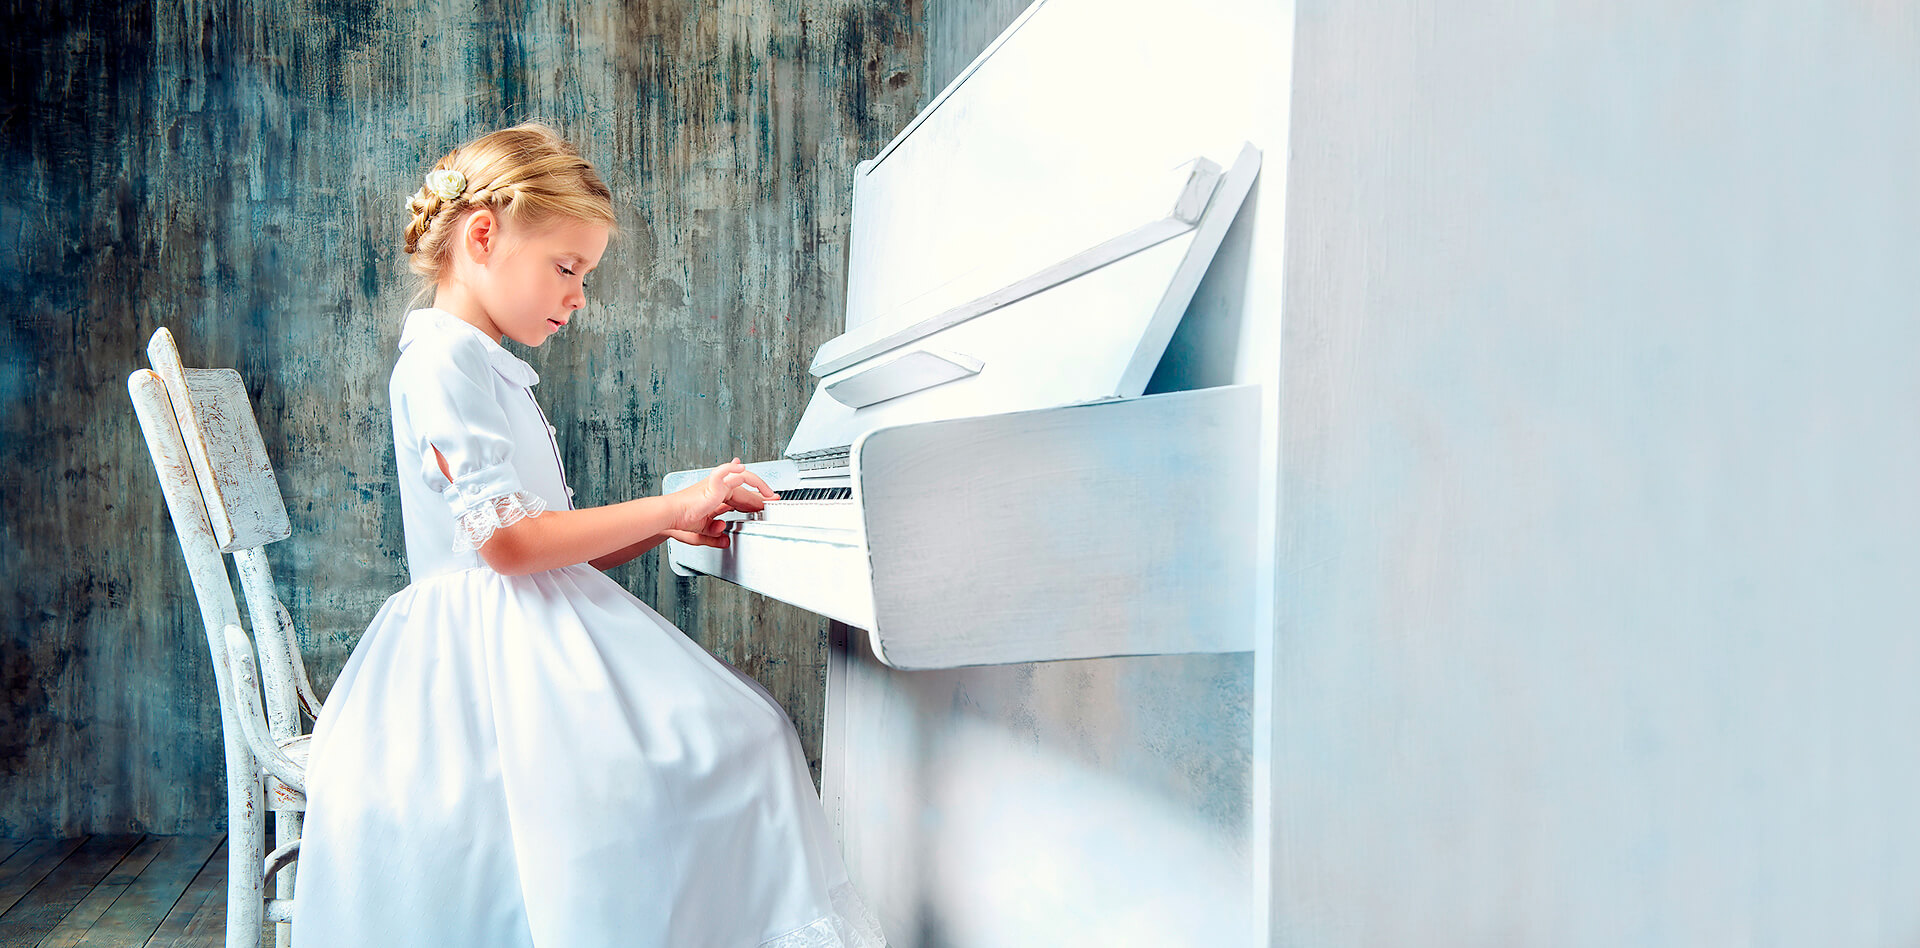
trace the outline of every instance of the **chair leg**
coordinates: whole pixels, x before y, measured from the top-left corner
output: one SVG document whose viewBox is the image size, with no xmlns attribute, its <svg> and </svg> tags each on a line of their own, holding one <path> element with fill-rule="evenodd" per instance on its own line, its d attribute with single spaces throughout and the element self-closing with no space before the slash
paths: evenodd
<svg viewBox="0 0 1920 948">
<path fill-rule="evenodd" d="M 300 838 L 303 831 L 303 812 L 296 810 L 275 810 L 274 815 L 276 846 L 284 846 Z M 275 875 L 275 898 L 291 900 L 295 897 L 295 877 L 297 873 L 297 860 Z M 282 922 L 275 925 L 275 948 L 291 948 L 292 927 L 290 923 Z"/>
<path fill-rule="evenodd" d="M 229 857 L 225 948 L 260 948 L 265 909 L 262 867 L 265 856 L 265 818 L 263 790 L 252 755 L 243 748 L 236 754 L 230 746 L 228 754 L 228 849 Z"/>
</svg>

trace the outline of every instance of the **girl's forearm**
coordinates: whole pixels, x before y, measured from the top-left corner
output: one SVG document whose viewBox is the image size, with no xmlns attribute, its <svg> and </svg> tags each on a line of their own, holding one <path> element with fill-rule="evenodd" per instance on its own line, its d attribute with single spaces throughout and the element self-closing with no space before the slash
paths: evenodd
<svg viewBox="0 0 1920 948">
<path fill-rule="evenodd" d="M 654 538 L 655 544 L 681 515 L 681 504 L 672 494 L 639 498 L 615 504 L 574 510 L 549 510 L 497 529 L 478 551 L 485 562 L 498 572 L 508 575 L 526 574 L 598 559 Z"/>
<path fill-rule="evenodd" d="M 604 571 L 624 564 L 642 555 L 668 539 L 667 535 L 661 534 L 633 544 L 607 555 L 590 561 L 590 565 Z"/>
</svg>

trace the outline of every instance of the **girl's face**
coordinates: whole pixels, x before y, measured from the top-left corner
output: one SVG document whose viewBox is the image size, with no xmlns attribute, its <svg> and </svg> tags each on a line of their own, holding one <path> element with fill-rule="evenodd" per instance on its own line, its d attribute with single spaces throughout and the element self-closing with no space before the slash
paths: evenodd
<svg viewBox="0 0 1920 948">
<path fill-rule="evenodd" d="M 583 277 L 597 266 L 610 237 L 608 225 L 579 221 L 558 221 L 535 233 L 504 233 L 498 217 L 485 208 L 475 212 L 463 226 L 462 259 L 456 266 L 474 298 L 498 332 L 527 346 L 536 347 L 567 324 L 573 312 L 585 305 Z"/>
</svg>

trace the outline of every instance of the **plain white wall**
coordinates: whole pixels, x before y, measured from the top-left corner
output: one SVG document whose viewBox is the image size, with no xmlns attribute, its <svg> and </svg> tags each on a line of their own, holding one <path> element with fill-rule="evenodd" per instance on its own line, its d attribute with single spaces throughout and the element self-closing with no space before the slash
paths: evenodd
<svg viewBox="0 0 1920 948">
<path fill-rule="evenodd" d="M 1920 29 L 1911 3 L 1388 2 L 1298 6 L 1283 344 L 1273 888 L 1276 943 L 1292 945 L 1911 945 L 1920 942 L 1919 639 L 1915 615 L 1920 517 Z"/>
</svg>

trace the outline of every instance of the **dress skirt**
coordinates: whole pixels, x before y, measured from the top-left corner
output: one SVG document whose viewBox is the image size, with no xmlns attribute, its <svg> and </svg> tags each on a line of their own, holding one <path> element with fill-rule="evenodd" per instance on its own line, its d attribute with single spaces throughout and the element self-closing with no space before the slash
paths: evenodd
<svg viewBox="0 0 1920 948">
<path fill-rule="evenodd" d="M 297 872 L 294 944 L 298 948 L 386 946 L 748 948 L 878 948 L 884 944 L 877 922 L 850 885 L 795 732 L 783 708 L 754 679 L 714 656 L 598 569 L 586 564 L 509 577 L 484 566 L 448 572 L 414 583 L 385 601 L 343 668 L 313 729 L 309 762 L 309 804 Z"/>
</svg>

